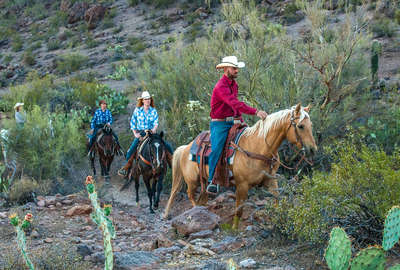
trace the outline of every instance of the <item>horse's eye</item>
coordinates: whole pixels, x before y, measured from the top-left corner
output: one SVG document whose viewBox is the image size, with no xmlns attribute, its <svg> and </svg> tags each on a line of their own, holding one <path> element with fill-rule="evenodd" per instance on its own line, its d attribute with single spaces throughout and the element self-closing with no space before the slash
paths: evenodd
<svg viewBox="0 0 400 270">
<path fill-rule="evenodd" d="M 300 129 L 304 129 L 304 125 L 300 124 L 302 125 L 298 125 L 299 130 Z"/>
</svg>

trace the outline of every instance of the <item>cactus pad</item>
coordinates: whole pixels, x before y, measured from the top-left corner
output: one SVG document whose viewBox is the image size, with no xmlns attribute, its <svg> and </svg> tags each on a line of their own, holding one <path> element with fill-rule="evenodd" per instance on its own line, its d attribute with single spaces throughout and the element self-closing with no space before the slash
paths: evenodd
<svg viewBox="0 0 400 270">
<path fill-rule="evenodd" d="M 400 270 L 400 264 L 397 264 L 397 265 L 391 267 L 387 270 Z"/>
<path fill-rule="evenodd" d="M 367 248 L 360 251 L 357 255 L 352 261 L 351 266 L 351 270 L 384 270 L 385 262 L 385 256 L 384 252 L 382 248 L 377 246 L 373 246 Z"/>
<path fill-rule="evenodd" d="M 390 249 L 399 241 L 400 235 L 400 207 L 398 206 L 393 206 L 388 213 L 386 217 L 384 227 L 383 240 L 382 245 L 384 250 L 386 251 Z"/>
<path fill-rule="evenodd" d="M 346 270 L 348 269 L 351 256 L 351 242 L 343 229 L 338 227 L 332 229 L 330 236 L 329 244 L 325 252 L 325 257 L 328 267 L 332 270 Z"/>
</svg>

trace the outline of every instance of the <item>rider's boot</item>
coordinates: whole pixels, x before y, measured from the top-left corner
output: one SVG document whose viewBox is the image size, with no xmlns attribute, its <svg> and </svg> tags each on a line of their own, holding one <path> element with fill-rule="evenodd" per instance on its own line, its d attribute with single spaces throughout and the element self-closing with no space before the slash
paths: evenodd
<svg viewBox="0 0 400 270">
<path fill-rule="evenodd" d="M 117 173 L 119 173 L 117 174 L 123 177 L 127 177 L 129 169 L 131 168 L 133 162 L 136 157 L 136 153 L 134 153 L 130 158 L 126 164 L 120 169 L 119 169 Z"/>
</svg>

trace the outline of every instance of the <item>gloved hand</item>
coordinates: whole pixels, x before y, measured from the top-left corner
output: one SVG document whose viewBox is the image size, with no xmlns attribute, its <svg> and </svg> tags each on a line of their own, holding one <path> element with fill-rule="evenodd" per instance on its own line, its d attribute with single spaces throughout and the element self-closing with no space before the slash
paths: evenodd
<svg viewBox="0 0 400 270">
<path fill-rule="evenodd" d="M 142 130 L 140 132 L 140 136 L 143 137 L 147 136 L 146 135 L 146 132 Z"/>
</svg>

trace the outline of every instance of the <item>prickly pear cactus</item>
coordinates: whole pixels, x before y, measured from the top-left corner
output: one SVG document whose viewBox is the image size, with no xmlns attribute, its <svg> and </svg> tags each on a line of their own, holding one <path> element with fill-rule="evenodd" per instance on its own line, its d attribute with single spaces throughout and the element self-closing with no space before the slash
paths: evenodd
<svg viewBox="0 0 400 270">
<path fill-rule="evenodd" d="M 351 242 L 343 229 L 338 227 L 332 229 L 330 236 L 329 244 L 325 252 L 325 257 L 328 267 L 332 270 L 346 270 L 348 269 L 351 256 Z"/>
<path fill-rule="evenodd" d="M 91 215 L 92 220 L 96 223 L 103 233 L 104 246 L 105 260 L 105 270 L 113 270 L 113 252 L 112 248 L 111 239 L 116 236 L 114 227 L 111 220 L 106 216 L 110 216 L 112 205 L 104 205 L 104 208 L 102 209 L 98 201 L 97 194 L 92 176 L 88 176 L 86 179 L 86 187 L 94 210 Z"/>
<path fill-rule="evenodd" d="M 360 251 L 352 261 L 351 264 L 351 270 L 384 270 L 385 262 L 385 256 L 384 252 L 382 248 L 378 246 L 373 246 L 367 248 Z"/>
<path fill-rule="evenodd" d="M 388 213 L 386 217 L 384 227 L 383 240 L 382 245 L 384 250 L 386 251 L 390 249 L 398 242 L 399 242 L 400 234 L 400 207 L 398 206 L 393 206 Z"/>
<path fill-rule="evenodd" d="M 400 264 L 398 264 L 389 268 L 387 269 L 390 270 L 400 270 Z"/>
</svg>

